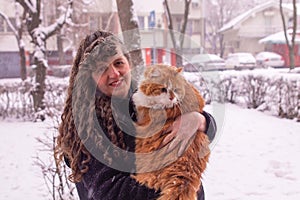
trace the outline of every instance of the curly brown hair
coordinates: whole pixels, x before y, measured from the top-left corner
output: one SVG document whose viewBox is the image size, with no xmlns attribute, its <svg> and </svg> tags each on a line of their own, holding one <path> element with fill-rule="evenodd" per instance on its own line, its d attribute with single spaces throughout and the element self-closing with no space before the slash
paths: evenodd
<svg viewBox="0 0 300 200">
<path fill-rule="evenodd" d="M 64 157 L 68 159 L 72 172 L 68 179 L 74 182 L 79 182 L 82 178 L 83 174 L 89 170 L 88 165 L 92 155 L 86 147 L 86 143 L 93 141 L 95 147 L 103 152 L 105 158 L 109 163 L 111 159 L 108 154 L 105 154 L 106 150 L 102 143 L 103 139 L 101 134 L 96 134 L 97 130 L 97 125 L 95 122 L 101 121 L 100 125 L 104 125 L 107 132 L 112 143 L 123 149 L 126 149 L 123 139 L 123 132 L 114 128 L 115 123 L 112 114 L 110 103 L 110 97 L 101 96 L 95 99 L 96 84 L 92 77 L 92 73 L 98 70 L 97 62 L 107 58 L 112 55 L 115 50 L 117 45 L 120 45 L 124 55 L 128 60 L 131 65 L 131 60 L 129 54 L 125 51 L 124 46 L 118 38 L 109 32 L 99 30 L 83 38 L 81 42 L 75 58 L 73 62 L 67 93 L 67 97 L 61 119 L 55 152 L 56 161 L 60 163 Z M 101 56 L 93 54 L 95 53 L 101 53 Z M 108 37 L 111 40 L 107 41 Z"/>
</svg>

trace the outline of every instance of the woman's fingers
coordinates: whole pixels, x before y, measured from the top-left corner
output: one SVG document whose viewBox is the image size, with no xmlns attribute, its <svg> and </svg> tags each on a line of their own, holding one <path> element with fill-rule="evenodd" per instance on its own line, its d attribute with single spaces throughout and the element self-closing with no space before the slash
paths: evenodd
<svg viewBox="0 0 300 200">
<path fill-rule="evenodd" d="M 179 149 L 177 153 L 178 156 L 181 156 L 187 148 L 194 137 L 197 131 L 201 126 L 202 122 L 202 116 L 200 113 L 196 112 L 190 112 L 192 113 L 187 113 L 183 115 L 182 116 L 178 121 L 176 120 L 173 125 L 173 129 L 171 133 L 172 134 L 170 137 L 174 138 L 170 143 L 168 147 L 168 152 L 172 151 L 172 150 L 180 144 Z M 205 117 L 204 120 L 205 122 Z"/>
<path fill-rule="evenodd" d="M 190 112 L 192 113 L 188 113 L 184 114 L 176 119 L 172 125 L 166 130 L 164 134 L 167 134 L 163 141 L 160 145 L 159 148 L 161 148 L 167 145 L 167 153 L 172 151 L 173 150 L 177 147 L 178 147 L 177 157 L 178 155 L 178 157 L 182 155 L 190 144 L 190 143 L 193 139 L 197 130 L 199 130 L 203 132 L 205 130 L 206 124 L 205 117 L 201 114 L 197 112 Z"/>
<path fill-rule="evenodd" d="M 161 148 L 168 144 L 170 141 L 171 143 L 171 139 L 172 141 L 176 135 L 176 132 L 172 131 L 171 132 L 167 130 L 165 134 L 168 133 L 168 134 L 164 139 L 162 143 L 160 144 L 159 148 Z"/>
</svg>

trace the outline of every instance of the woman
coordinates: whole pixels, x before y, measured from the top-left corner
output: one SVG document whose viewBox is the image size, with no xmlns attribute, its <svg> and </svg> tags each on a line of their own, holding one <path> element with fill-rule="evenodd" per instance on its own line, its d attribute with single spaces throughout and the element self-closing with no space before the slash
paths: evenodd
<svg viewBox="0 0 300 200">
<path fill-rule="evenodd" d="M 73 64 L 69 85 L 67 98 L 62 116 L 62 121 L 59 128 L 59 134 L 57 138 L 56 155 L 59 162 L 64 158 L 68 166 L 72 169 L 72 173 L 69 178 L 71 181 L 75 182 L 80 199 L 108 200 L 135 199 L 139 200 L 155 199 L 159 196 L 159 192 L 141 185 L 134 180 L 130 175 L 135 172 L 135 168 L 134 163 L 135 159 L 134 152 L 134 130 L 132 120 L 135 119 L 134 107 L 129 99 L 135 88 L 130 72 L 131 60 L 123 45 L 119 39 L 109 32 L 97 31 L 82 40 Z M 204 113 L 204 116 L 199 113 L 193 112 L 184 115 L 175 121 L 172 129 L 163 146 L 166 145 L 171 149 L 178 144 L 184 147 L 197 129 L 204 131 L 209 127 L 208 136 L 212 140 L 216 132 L 214 119 L 208 113 Z M 181 138 L 178 132 L 180 123 L 184 125 L 191 121 L 196 122 L 186 128 L 192 135 L 184 134 Z M 202 186 L 198 193 L 198 199 L 204 199 L 204 192 Z"/>
</svg>

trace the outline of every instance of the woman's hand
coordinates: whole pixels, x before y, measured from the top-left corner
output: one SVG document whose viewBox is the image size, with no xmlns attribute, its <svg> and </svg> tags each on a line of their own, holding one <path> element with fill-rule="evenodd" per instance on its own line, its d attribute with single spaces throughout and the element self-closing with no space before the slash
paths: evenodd
<svg viewBox="0 0 300 200">
<path fill-rule="evenodd" d="M 178 117 L 170 128 L 166 131 L 168 134 L 162 143 L 161 146 L 162 147 L 170 143 L 168 147 L 168 151 L 170 151 L 174 149 L 177 145 L 180 145 L 179 151 L 178 151 L 177 155 L 180 156 L 183 154 L 189 143 L 195 134 L 197 130 L 204 132 L 206 128 L 206 121 L 204 116 L 198 112 L 192 112 L 184 114 L 182 116 Z"/>
</svg>

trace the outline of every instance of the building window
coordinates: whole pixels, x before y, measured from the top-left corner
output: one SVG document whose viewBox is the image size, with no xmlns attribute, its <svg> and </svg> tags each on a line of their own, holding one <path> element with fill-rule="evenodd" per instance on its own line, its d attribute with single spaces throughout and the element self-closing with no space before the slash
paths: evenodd
<svg viewBox="0 0 300 200">
<path fill-rule="evenodd" d="M 234 47 L 238 49 L 239 47 L 240 49 L 240 41 L 235 41 L 234 43 Z"/>
<path fill-rule="evenodd" d="M 9 18 L 10 21 L 13 27 L 16 28 L 16 19 L 14 18 Z M 9 32 L 13 32 L 13 31 L 9 25 L 7 23 L 7 31 Z"/>
<path fill-rule="evenodd" d="M 273 30 L 273 22 L 272 24 L 273 20 L 273 16 L 265 16 L 265 34 L 270 34 L 275 33 L 273 32 L 277 30 Z"/>
<path fill-rule="evenodd" d="M 187 23 L 186 32 L 188 35 L 192 35 L 193 33 L 193 22 L 192 21 L 188 21 Z"/>
<path fill-rule="evenodd" d="M 191 6 L 192 4 L 192 8 L 196 8 L 199 7 L 199 3 L 197 2 L 192 2 Z"/>
<path fill-rule="evenodd" d="M 145 27 L 144 16 L 138 16 L 138 22 L 139 28 L 140 28 L 144 29 Z"/>
<path fill-rule="evenodd" d="M 200 34 L 201 32 L 201 21 L 199 20 L 193 20 L 193 34 Z"/>
<path fill-rule="evenodd" d="M 4 23 L 5 23 L 3 18 L 1 16 L 0 19 L 0 32 L 4 32 Z"/>
</svg>

